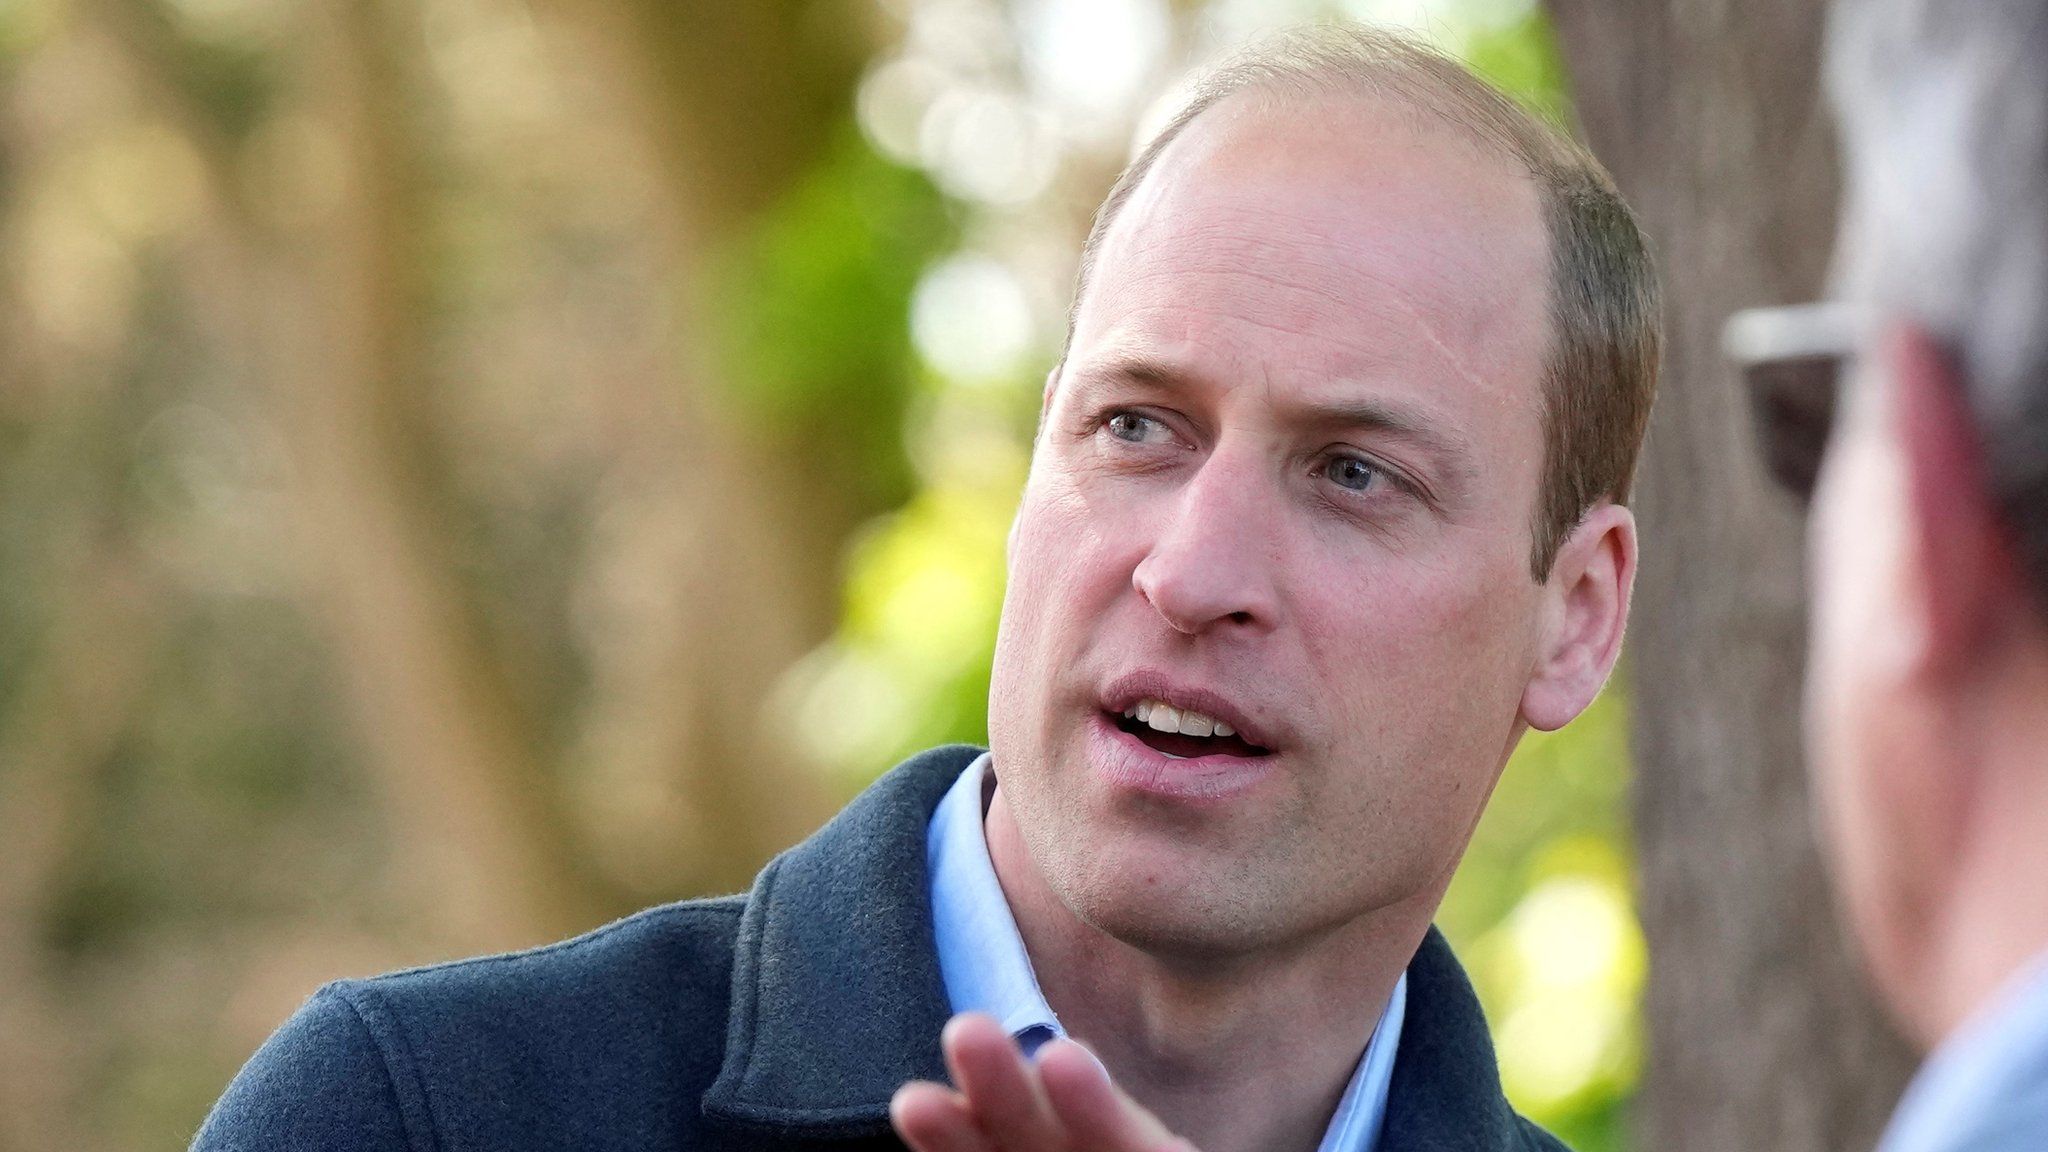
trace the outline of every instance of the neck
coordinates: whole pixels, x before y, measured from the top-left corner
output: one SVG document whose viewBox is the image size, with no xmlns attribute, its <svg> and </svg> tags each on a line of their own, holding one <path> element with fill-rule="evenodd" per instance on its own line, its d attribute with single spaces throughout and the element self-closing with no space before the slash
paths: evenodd
<svg viewBox="0 0 2048 1152">
<path fill-rule="evenodd" d="M 2000 677 L 2000 685 L 1980 685 L 1974 690 L 1975 714 L 1964 728 L 1973 765 L 1966 828 L 1958 840 L 1953 876 L 1928 946 L 1927 997 L 1907 1018 L 1923 1046 L 1931 1047 L 1992 1004 L 2020 971 L 2048 953 L 2048 903 L 2041 896 L 2048 883 L 2048 863 L 2041 846 L 2048 843 L 2048 705 L 2048 659 L 2028 661 L 2018 674 Z"/>
<path fill-rule="evenodd" d="M 1068 1031 L 1095 1051 L 1121 1086 L 1170 1128 L 1206 1152 L 1316 1150 L 1398 980 L 1422 939 L 1442 887 L 1393 908 L 1380 910 L 1309 940 L 1249 956 L 1164 957 L 1124 942 L 1084 922 L 1059 900 L 1030 861 L 999 785 L 985 820 L 991 856 L 1046 998 Z"/>
</svg>

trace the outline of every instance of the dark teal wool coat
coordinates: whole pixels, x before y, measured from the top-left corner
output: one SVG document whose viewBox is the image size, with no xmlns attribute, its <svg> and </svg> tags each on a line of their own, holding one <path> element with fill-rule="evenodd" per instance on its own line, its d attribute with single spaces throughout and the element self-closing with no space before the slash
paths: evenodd
<svg viewBox="0 0 2048 1152">
<path fill-rule="evenodd" d="M 562 944 L 325 986 L 268 1040 L 229 1086 L 193 1144 L 201 1152 L 526 1152 L 668 1152 L 705 1149 L 842 1150 L 897 1147 L 886 1117 L 891 1094 L 910 1078 L 945 1079 L 936 1037 L 950 1014 L 933 944 L 925 860 L 926 826 L 938 799 L 980 749 L 949 746 L 921 754 L 890 772 L 813 837 L 770 863 L 748 895 L 660 906 Z M 1515 1114 L 1501 1094 L 1489 1036 L 1473 993 L 1444 940 L 1432 930 L 1409 967 L 1409 1000 L 1379 1152 L 1554 1152 L 1563 1146 Z"/>
</svg>

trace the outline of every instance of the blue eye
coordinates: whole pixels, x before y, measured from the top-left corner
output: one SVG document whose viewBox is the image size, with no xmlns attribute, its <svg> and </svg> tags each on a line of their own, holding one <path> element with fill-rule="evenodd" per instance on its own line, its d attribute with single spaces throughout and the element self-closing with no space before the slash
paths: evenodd
<svg viewBox="0 0 2048 1152">
<path fill-rule="evenodd" d="M 1111 435 L 1119 439 L 1134 443 L 1144 443 L 1158 432 L 1164 431 L 1164 427 L 1158 420 L 1131 412 L 1119 412 L 1110 417 L 1106 422 L 1105 426 Z"/>
<path fill-rule="evenodd" d="M 1332 458 L 1324 470 L 1326 476 L 1339 486 L 1354 491 L 1363 492 L 1370 490 L 1383 476 L 1382 471 L 1366 460 L 1353 456 L 1340 456 Z"/>
</svg>

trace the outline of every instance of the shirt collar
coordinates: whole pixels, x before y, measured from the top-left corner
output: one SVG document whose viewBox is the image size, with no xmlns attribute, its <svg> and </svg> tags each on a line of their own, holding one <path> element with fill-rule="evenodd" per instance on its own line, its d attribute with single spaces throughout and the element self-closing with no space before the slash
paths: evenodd
<svg viewBox="0 0 2048 1152">
<path fill-rule="evenodd" d="M 1408 978 L 1405 970 L 1397 983 L 1319 1147 L 1319 1152 L 1370 1152 L 1377 1147 L 1384 1124 L 1394 1065 L 1406 1012 Z"/>
<path fill-rule="evenodd" d="M 2022 968 L 1990 1003 L 1941 1044 L 1909 1086 L 1879 1146 L 1880 1152 L 1957 1148 L 2018 1148 L 2031 1146 L 2048 1117 L 2048 953 Z"/>
<path fill-rule="evenodd" d="M 954 1012 L 979 1011 L 992 1016 L 1030 1052 L 1050 1038 L 1066 1035 L 1043 995 L 988 852 L 983 820 L 994 783 L 986 752 L 964 770 L 934 810 L 927 836 L 934 932 L 941 975 Z"/>
<path fill-rule="evenodd" d="M 937 805 L 926 833 L 934 932 L 941 976 L 954 1012 L 976 1011 L 993 1015 L 1028 1054 L 1065 1032 L 1044 996 L 990 858 L 984 827 L 986 808 L 995 784 L 989 755 L 985 753 L 968 765 Z M 1318 1152 L 1370 1152 L 1378 1146 L 1405 1013 L 1409 977 L 1403 972 L 1327 1127 Z"/>
</svg>

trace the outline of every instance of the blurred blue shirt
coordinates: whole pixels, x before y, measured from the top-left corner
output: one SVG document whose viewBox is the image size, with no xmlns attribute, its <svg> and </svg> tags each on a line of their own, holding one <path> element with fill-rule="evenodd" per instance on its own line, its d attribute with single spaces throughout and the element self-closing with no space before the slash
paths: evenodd
<svg viewBox="0 0 2048 1152">
<path fill-rule="evenodd" d="M 997 1018 L 1028 1055 L 1064 1031 L 1043 995 L 989 856 L 983 821 L 993 784 L 986 752 L 964 770 L 932 814 L 927 839 L 934 928 L 941 975 L 954 1012 L 980 1011 Z M 1406 1005 L 1407 979 L 1405 972 L 1397 983 L 1320 1144 L 1318 1152 L 1372 1152 L 1378 1145 Z"/>
<path fill-rule="evenodd" d="M 1911 1083 L 1879 1147 L 1879 1152 L 2034 1152 L 2048 1148 L 2048 955 L 2023 970 L 1992 1003 L 1941 1044 Z"/>
</svg>

